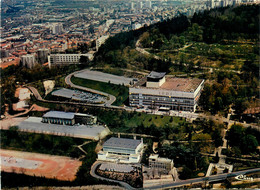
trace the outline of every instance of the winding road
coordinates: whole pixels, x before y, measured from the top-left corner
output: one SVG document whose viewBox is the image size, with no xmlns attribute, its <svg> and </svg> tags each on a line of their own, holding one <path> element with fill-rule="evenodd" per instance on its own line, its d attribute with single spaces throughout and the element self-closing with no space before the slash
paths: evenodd
<svg viewBox="0 0 260 190">
<path fill-rule="evenodd" d="M 99 105 L 108 105 L 108 106 L 112 104 L 112 103 L 116 101 L 116 97 L 110 94 L 96 90 L 89 88 L 84 87 L 77 85 L 73 84 L 71 81 L 71 77 L 75 75 L 76 74 L 86 71 L 89 71 L 89 69 L 85 69 L 83 70 L 77 71 L 70 74 L 65 78 L 65 83 L 70 86 L 70 87 L 75 88 L 82 90 L 91 92 L 92 93 L 98 94 L 109 97 L 109 99 L 106 103 L 102 104 Z"/>
</svg>

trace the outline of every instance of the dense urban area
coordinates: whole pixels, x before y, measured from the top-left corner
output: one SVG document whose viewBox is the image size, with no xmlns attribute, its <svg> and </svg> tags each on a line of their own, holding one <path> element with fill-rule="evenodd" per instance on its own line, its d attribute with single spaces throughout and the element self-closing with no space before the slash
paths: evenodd
<svg viewBox="0 0 260 190">
<path fill-rule="evenodd" d="M 6 189 L 24 187 L 30 187 L 50 189 L 64 189 L 73 187 L 77 189 L 156 189 L 191 188 L 212 189 L 245 188 L 260 189 L 260 152 L 259 45 L 259 0 L 199 0 L 195 1 L 147 0 L 116 1 L 56 0 L 40 1 L 18 0 L 2 0 L 1 5 L 0 67 L 1 71 L 1 188 Z"/>
</svg>

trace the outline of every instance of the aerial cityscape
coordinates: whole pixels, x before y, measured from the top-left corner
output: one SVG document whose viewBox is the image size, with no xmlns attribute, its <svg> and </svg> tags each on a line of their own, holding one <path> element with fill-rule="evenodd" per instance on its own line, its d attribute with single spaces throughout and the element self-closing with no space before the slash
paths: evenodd
<svg viewBox="0 0 260 190">
<path fill-rule="evenodd" d="M 119 189 L 260 189 L 260 85 L 259 81 L 260 63 L 260 1 L 256 0 L 112 0 L 1 0 L 1 35 L 0 39 L 1 101 L 0 137 L 1 175 L 0 189 Z"/>
</svg>

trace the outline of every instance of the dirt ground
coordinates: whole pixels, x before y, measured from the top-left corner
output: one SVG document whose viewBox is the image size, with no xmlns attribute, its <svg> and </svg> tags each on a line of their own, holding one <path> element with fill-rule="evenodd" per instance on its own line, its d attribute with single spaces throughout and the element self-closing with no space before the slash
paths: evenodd
<svg viewBox="0 0 260 190">
<path fill-rule="evenodd" d="M 44 154 L 16 151 L 10 150 L 0 149 L 2 162 L 1 163 L 1 171 L 9 172 L 22 173 L 33 176 L 44 176 L 47 178 L 55 178 L 60 180 L 71 181 L 75 179 L 78 168 L 82 165 L 82 162 L 76 159 L 68 158 L 70 157 L 56 156 Z M 31 161 L 31 166 L 30 164 Z"/>
<path fill-rule="evenodd" d="M 19 190 L 124 190 L 124 188 L 118 186 L 106 185 L 92 185 L 90 186 L 84 186 L 68 187 L 19 187 Z M 17 190 L 17 188 L 8 188 L 8 190 Z M 3 188 L 3 190 L 7 190 L 7 188 Z"/>
<path fill-rule="evenodd" d="M 26 117 L 19 117 L 15 118 L 11 118 L 5 119 L 0 121 L 0 125 L 1 129 L 8 130 L 6 129 L 10 129 L 8 128 L 12 126 L 17 126 L 18 124 L 28 118 Z"/>
</svg>

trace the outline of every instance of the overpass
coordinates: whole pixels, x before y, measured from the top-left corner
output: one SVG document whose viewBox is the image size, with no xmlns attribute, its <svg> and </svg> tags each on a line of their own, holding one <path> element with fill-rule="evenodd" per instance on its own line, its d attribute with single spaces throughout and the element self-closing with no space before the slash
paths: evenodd
<svg viewBox="0 0 260 190">
<path fill-rule="evenodd" d="M 148 187 L 143 189 L 167 189 L 174 188 L 186 185 L 197 183 L 203 183 L 214 182 L 224 180 L 229 177 L 234 177 L 239 175 L 243 175 L 256 172 L 260 172 L 260 168 L 256 168 L 254 169 L 246 170 L 229 173 L 225 174 L 213 175 L 208 177 L 196 178 L 192 179 L 184 180 L 178 182 L 174 182 L 166 184 L 157 185 Z"/>
</svg>

